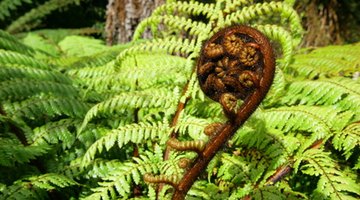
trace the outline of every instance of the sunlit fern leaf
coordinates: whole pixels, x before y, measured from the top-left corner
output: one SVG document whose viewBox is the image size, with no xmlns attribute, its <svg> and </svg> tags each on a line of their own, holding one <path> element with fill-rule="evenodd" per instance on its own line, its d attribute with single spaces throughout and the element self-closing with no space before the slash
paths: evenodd
<svg viewBox="0 0 360 200">
<path fill-rule="evenodd" d="M 127 50 L 121 52 L 116 59 L 116 61 L 115 65 L 117 66 L 121 66 L 121 63 L 124 58 L 132 54 L 143 52 L 151 52 L 149 51 L 158 52 L 177 53 L 181 53 L 188 54 L 194 51 L 196 44 L 196 40 L 192 39 L 193 40 L 179 38 L 175 37 L 166 37 L 168 38 L 160 39 L 156 39 L 132 46 L 131 48 L 125 49 Z"/>
<path fill-rule="evenodd" d="M 73 144 L 75 142 L 76 136 L 76 127 L 79 127 L 83 121 L 69 118 L 53 122 L 50 122 L 40 127 L 38 127 L 33 130 L 33 134 L 31 140 L 32 146 L 35 146 L 40 145 L 45 142 L 49 144 L 56 144 L 61 143 L 63 149 L 70 148 Z"/>
<path fill-rule="evenodd" d="M 351 76 L 355 72 L 360 70 L 360 67 L 356 63 L 356 61 L 350 61 L 346 60 L 342 57 L 337 58 L 335 57 L 326 57 L 321 54 L 317 54 L 311 53 L 309 54 L 298 55 L 294 56 L 294 63 L 291 64 L 291 69 L 294 70 L 293 74 L 298 78 L 302 77 L 310 79 L 331 77 L 338 76 Z M 344 52 L 344 58 L 347 52 Z M 357 62 L 360 63 L 360 58 Z"/>
<path fill-rule="evenodd" d="M 21 100 L 37 94 L 55 94 L 61 96 L 66 96 L 70 97 L 74 96 L 78 96 L 78 90 L 73 87 L 72 85 L 53 82 L 47 81 L 39 81 L 28 79 L 15 79 L 11 80 L 0 82 L 0 102 L 7 99 L 16 100 Z"/>
<path fill-rule="evenodd" d="M 21 54 L 31 55 L 35 53 L 34 49 L 31 48 L 31 47 L 24 44 L 19 41 L 19 39 L 2 30 L 0 30 L 0 49 L 9 50 L 14 52 L 23 53 Z M 1 7 L 1 3 L 3 2 L 0 2 L 0 7 Z M 1 11 L 1 8 L 0 9 Z"/>
<path fill-rule="evenodd" d="M 135 143 L 141 143 L 147 140 L 161 140 L 161 138 L 164 143 L 164 138 L 166 138 L 169 133 L 170 129 L 169 125 L 165 122 L 149 123 L 144 123 L 140 122 L 140 123 L 131 124 L 123 126 L 121 126 L 116 129 L 111 130 L 102 137 L 92 144 L 88 149 L 84 156 L 83 161 L 84 166 L 88 165 L 94 158 L 97 152 L 101 153 L 104 149 L 108 151 L 115 145 L 117 144 L 118 148 L 122 148 L 126 144 L 130 142 Z"/>
<path fill-rule="evenodd" d="M 32 33 L 29 33 L 22 39 L 23 43 L 30 47 L 31 47 L 37 51 L 35 55 L 36 58 L 46 58 L 49 56 L 52 58 L 60 55 L 60 50 L 58 46 L 50 41 L 46 40 L 45 38 L 40 35 Z"/>
<path fill-rule="evenodd" d="M 104 76 L 108 76 L 114 73 L 115 70 L 114 65 L 114 61 L 109 61 L 103 65 L 95 66 L 91 66 L 85 67 L 78 69 L 69 69 L 66 73 L 71 76 L 73 77 L 77 77 L 80 79 L 87 78 L 91 79 L 92 78 L 100 78 Z M 80 63 L 82 63 L 85 61 L 83 60 L 81 61 L 84 61 Z"/>
<path fill-rule="evenodd" d="M 145 30 L 147 27 L 155 25 L 162 24 L 166 27 L 166 30 L 162 30 L 161 33 L 163 35 L 159 35 L 159 33 L 153 32 L 152 34 L 158 37 L 162 37 L 160 36 L 167 37 L 166 32 L 180 31 L 186 31 L 191 35 L 198 36 L 204 33 L 204 30 L 207 28 L 205 23 L 201 22 L 196 22 L 190 19 L 185 17 L 173 16 L 159 16 L 153 15 L 153 16 L 146 19 L 141 22 L 138 26 L 134 34 L 133 39 L 133 40 L 137 40 L 140 39 L 141 35 Z"/>
<path fill-rule="evenodd" d="M 68 56 L 89 56 L 94 54 L 99 53 L 109 48 L 102 42 L 102 40 L 95 39 L 87 37 L 81 36 L 69 36 L 65 38 L 58 44 L 62 51 Z"/>
<path fill-rule="evenodd" d="M 253 26 L 260 31 L 265 35 L 271 40 L 274 42 L 279 42 L 282 49 L 281 48 L 281 53 L 279 52 L 280 55 L 277 55 L 278 59 L 279 57 L 283 58 L 281 60 L 277 60 L 279 63 L 279 67 L 283 69 L 287 67 L 290 63 L 292 61 L 293 53 L 294 55 L 293 50 L 296 45 L 293 43 L 295 43 L 293 38 L 289 32 L 284 28 L 280 26 L 267 24 L 268 25 L 257 25 Z"/>
<path fill-rule="evenodd" d="M 308 105 L 336 105 L 344 110 L 350 110 L 354 112 L 359 116 L 360 114 L 360 110 L 358 109 L 360 106 L 360 84 L 350 79 L 342 78 L 330 78 L 328 79 L 321 79 L 314 81 L 310 80 L 300 81 L 295 81 L 290 84 L 288 90 L 287 94 L 281 99 L 282 103 L 289 105 L 303 104 Z"/>
<path fill-rule="evenodd" d="M 95 200 L 100 199 L 113 199 L 120 196 L 125 198 L 129 197 L 131 187 L 133 182 L 136 184 L 140 184 L 143 175 L 147 173 L 154 173 L 154 174 L 158 172 L 158 166 L 162 158 L 162 154 L 153 154 L 147 151 L 146 155 L 140 155 L 140 158 L 133 157 L 133 162 L 127 162 L 123 163 L 117 167 L 114 173 L 102 179 L 104 182 L 98 182 L 99 186 L 91 189 L 93 193 L 83 199 Z"/>
<path fill-rule="evenodd" d="M 176 101 L 178 100 L 179 92 L 177 89 L 170 91 L 167 89 L 150 89 L 148 90 L 131 92 L 123 93 L 107 100 L 97 104 L 90 109 L 87 113 L 84 119 L 84 122 L 81 129 L 85 127 L 87 123 L 91 121 L 93 118 L 102 114 L 110 114 L 116 112 L 120 113 L 125 111 L 126 109 L 135 108 L 144 108 L 161 107 L 165 109 L 175 105 Z"/>
<path fill-rule="evenodd" d="M 286 93 L 285 88 L 287 84 L 287 81 L 284 74 L 282 70 L 278 68 L 276 68 L 275 72 L 275 76 L 273 82 L 269 91 L 266 97 L 262 103 L 264 106 L 265 107 L 270 107 L 276 105 L 284 95 Z"/>
<path fill-rule="evenodd" d="M 208 136 L 205 135 L 203 131 L 206 126 L 212 122 L 213 122 L 211 119 L 199 118 L 189 115 L 181 115 L 179 121 L 175 127 L 175 131 L 182 135 L 189 135 L 192 139 L 197 140 L 204 140 L 204 141 L 208 140 Z"/>
<path fill-rule="evenodd" d="M 322 139 L 326 140 L 344 127 L 351 120 L 353 116 L 353 112 L 348 112 L 342 113 L 342 111 L 333 107 L 297 106 L 291 107 L 283 107 L 266 110 L 261 113 L 264 118 L 266 122 L 266 126 L 278 129 L 288 134 L 294 132 L 298 132 L 305 135 L 309 139 L 305 142 L 302 142 L 302 148 L 303 150 L 308 147 L 313 143 L 318 140 Z M 308 137 L 307 134 L 311 134 Z"/>
<path fill-rule="evenodd" d="M 303 173 L 314 176 L 319 176 L 320 178 L 317 184 L 317 188 L 312 192 L 312 198 L 317 199 L 324 199 L 328 198 L 335 199 L 354 199 L 354 200 L 360 197 L 360 185 L 356 183 L 356 181 L 352 179 L 343 172 L 339 170 L 339 166 L 329 155 L 329 153 L 324 152 L 319 149 L 309 149 L 302 154 L 298 155 L 297 154 L 295 166 L 297 166 L 303 163 L 300 168 Z"/>
<path fill-rule="evenodd" d="M 10 51 L 8 51 L 0 49 L 0 64 L 7 65 L 13 64 L 22 65 L 29 67 L 44 69 L 50 69 L 50 66 L 47 64 L 41 61 L 35 59 L 29 56 L 28 56 L 18 53 Z"/>
<path fill-rule="evenodd" d="M 168 3 L 163 5 L 154 10 L 153 15 L 152 13 L 153 16 L 160 15 L 164 13 L 171 13 L 175 12 L 179 14 L 176 14 L 181 16 L 183 15 L 187 16 L 192 15 L 198 15 L 196 16 L 202 15 L 207 16 L 205 17 L 210 18 L 211 14 L 214 12 L 215 4 L 206 4 L 199 2 L 195 1 L 189 2 L 176 1 L 178 2 Z"/>
<path fill-rule="evenodd" d="M 349 159 L 350 157 L 354 152 L 356 148 L 356 147 L 360 148 L 360 122 L 357 122 L 350 124 L 342 130 L 337 133 L 334 137 L 332 141 L 333 146 L 334 144 L 335 149 L 342 151 L 342 154 L 346 157 L 344 158 Z"/>
<path fill-rule="evenodd" d="M 238 23 L 242 24 L 247 23 L 251 20 L 258 20 L 264 17 L 272 16 L 275 14 L 281 15 L 279 17 L 283 18 L 288 20 L 288 22 L 293 39 L 297 38 L 299 40 L 303 31 L 302 28 L 300 19 L 295 10 L 291 7 L 281 2 L 271 2 L 269 3 L 260 3 L 244 7 L 242 9 L 232 13 L 225 17 L 225 21 L 223 26 L 228 26 L 234 23 Z M 298 40 L 295 44 L 299 42 Z"/>
<path fill-rule="evenodd" d="M 64 115 L 75 118 L 80 118 L 84 116 L 89 107 L 87 104 L 80 101 L 74 98 L 69 97 L 65 98 L 61 97 L 53 97 L 45 96 L 43 97 L 35 97 L 19 102 L 5 103 L 3 106 L 6 113 L 10 116 L 17 118 L 17 117 L 22 118 L 26 118 L 34 120 L 46 116 L 52 118 L 52 117 Z"/>
<path fill-rule="evenodd" d="M 52 81 L 60 83 L 70 84 L 72 80 L 68 77 L 59 72 L 55 71 L 46 70 L 19 65 L 12 65 L 6 64 L 0 67 L 0 82 L 7 80 L 9 80 L 19 78 L 23 78 L 39 80 L 48 81 Z"/>
<path fill-rule="evenodd" d="M 45 153 L 47 149 L 43 147 L 41 147 L 25 146 L 15 139 L 6 138 L 2 137 L 1 139 L 0 137 L 0 166 L 10 167 L 14 167 L 17 164 L 27 163 L 31 160 Z"/>
</svg>

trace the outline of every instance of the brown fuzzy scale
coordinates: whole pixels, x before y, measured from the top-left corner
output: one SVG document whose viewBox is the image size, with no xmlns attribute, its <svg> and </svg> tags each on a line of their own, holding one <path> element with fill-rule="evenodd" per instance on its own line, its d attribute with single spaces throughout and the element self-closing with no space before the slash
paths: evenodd
<svg viewBox="0 0 360 200">
<path fill-rule="evenodd" d="M 252 66 L 258 62 L 259 58 L 259 56 L 255 48 L 254 48 L 250 46 L 245 46 L 247 47 L 244 47 L 242 52 L 239 55 L 239 60 L 246 66 Z"/>
<path fill-rule="evenodd" d="M 209 44 L 205 46 L 204 51 L 204 55 L 209 58 L 216 58 L 224 54 L 224 50 L 222 46 L 223 45 L 213 43 L 209 43 Z"/>
<path fill-rule="evenodd" d="M 233 33 L 227 34 L 224 36 L 223 45 L 226 52 L 233 56 L 235 56 L 237 57 L 242 50 L 243 46 L 244 48 L 244 44 L 243 40 L 234 34 Z"/>
</svg>

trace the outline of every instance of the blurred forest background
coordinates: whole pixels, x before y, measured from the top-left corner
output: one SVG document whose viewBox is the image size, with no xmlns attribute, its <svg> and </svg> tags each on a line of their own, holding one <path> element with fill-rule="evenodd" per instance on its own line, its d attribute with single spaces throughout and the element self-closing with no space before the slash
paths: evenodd
<svg viewBox="0 0 360 200">
<path fill-rule="evenodd" d="M 23 32 L 34 31 L 41 29 L 68 29 L 68 31 L 74 31 L 78 34 L 89 35 L 104 39 L 108 45 L 127 42 L 131 40 L 133 31 L 139 22 L 150 14 L 153 9 L 165 2 L 165 0 L 100 0 L 0 0 L 0 29 L 4 29 L 10 32 L 19 34 Z M 331 44 L 344 44 L 359 41 L 360 35 L 360 16 L 358 12 L 360 8 L 360 1 L 356 0 L 290 0 L 287 2 L 294 3 L 295 8 L 301 16 L 306 33 L 302 45 L 303 47 L 316 46 L 325 46 Z M 268 0 L 255 0 L 255 2 L 263 2 Z M 216 0 L 204 0 L 204 2 L 211 2 Z"/>
</svg>

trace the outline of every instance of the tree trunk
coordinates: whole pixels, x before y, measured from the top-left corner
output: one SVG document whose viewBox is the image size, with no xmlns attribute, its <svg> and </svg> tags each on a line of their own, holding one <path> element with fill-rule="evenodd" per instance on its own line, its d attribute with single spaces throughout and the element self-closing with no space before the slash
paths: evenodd
<svg viewBox="0 0 360 200">
<path fill-rule="evenodd" d="M 105 29 L 106 35 L 106 40 L 108 45 L 111 45 L 119 43 L 125 43 L 130 41 L 132 37 L 134 31 L 138 23 L 145 18 L 149 16 L 154 9 L 166 1 L 164 0 L 109 0 L 107 7 L 106 18 L 106 25 Z M 151 36 L 149 33 L 145 33 L 144 38 Z"/>
</svg>

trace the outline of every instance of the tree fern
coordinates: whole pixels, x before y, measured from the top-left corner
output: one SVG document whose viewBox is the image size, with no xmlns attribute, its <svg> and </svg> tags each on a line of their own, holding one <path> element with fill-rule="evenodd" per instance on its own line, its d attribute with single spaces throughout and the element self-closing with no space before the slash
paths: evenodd
<svg viewBox="0 0 360 200">
<path fill-rule="evenodd" d="M 195 159 L 222 128 L 228 126 L 224 109 L 220 104 L 205 96 L 200 88 L 195 68 L 204 42 L 222 28 L 239 24 L 247 25 L 258 29 L 270 39 L 276 54 L 277 71 L 272 87 L 265 100 L 244 125 L 226 142 L 222 143 L 221 149 L 191 187 L 185 199 L 356 199 L 360 198 L 359 177 L 357 171 L 360 167 L 359 146 L 359 81 L 355 80 L 359 62 L 359 44 L 297 50 L 303 32 L 300 18 L 293 9 L 294 1 L 267 2 L 242 0 L 221 0 L 209 3 L 193 1 L 169 1 L 155 10 L 151 16 L 140 23 L 134 34 L 134 41 L 127 44 L 110 47 L 105 46 L 101 40 L 71 35 L 90 31 L 86 30 L 35 31 L 20 40 L 4 32 L 0 33 L 0 171 L 0 199 L 50 199 L 56 196 L 61 199 L 170 199 L 179 181 L 195 163 Z M 15 32 L 29 28 L 51 11 L 76 1 L 65 1 L 57 5 L 58 0 L 51 0 L 18 19 L 8 29 Z M 147 40 L 141 39 L 143 33 L 149 29 L 153 38 Z M 241 105 L 244 101 L 238 100 L 235 106 Z"/>
</svg>

